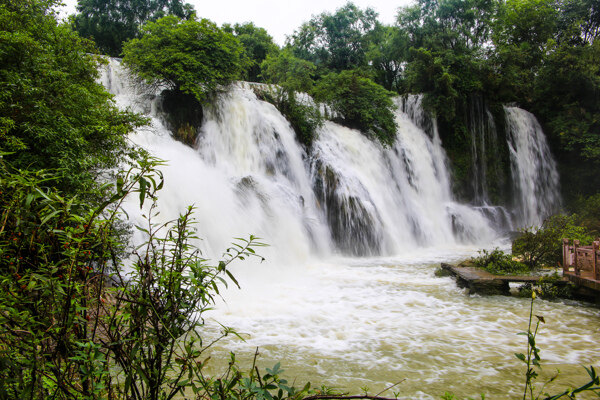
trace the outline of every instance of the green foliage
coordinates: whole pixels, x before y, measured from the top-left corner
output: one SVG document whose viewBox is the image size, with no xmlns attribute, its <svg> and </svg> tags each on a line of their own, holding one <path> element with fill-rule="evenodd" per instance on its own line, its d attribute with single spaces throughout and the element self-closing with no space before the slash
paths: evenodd
<svg viewBox="0 0 600 400">
<path fill-rule="evenodd" d="M 575 167 L 574 178 L 567 181 L 566 192 L 590 193 L 589 186 L 597 187 L 597 177 L 586 172 L 595 167 L 600 160 L 600 73 L 600 44 L 595 39 L 599 36 L 597 9 L 593 2 L 585 0 L 563 0 L 558 2 L 547 0 L 513 0 L 502 7 L 495 27 L 494 40 L 500 75 L 499 86 L 505 90 L 503 99 L 518 102 L 533 111 L 539 118 L 564 164 Z M 576 163 L 570 162 L 573 158 L 577 159 Z"/>
<path fill-rule="evenodd" d="M 572 297 L 573 289 L 573 284 L 564 282 L 560 276 L 555 272 L 554 274 L 541 277 L 535 285 L 529 283 L 519 286 L 518 291 L 518 295 L 521 297 L 531 297 L 534 291 L 540 298 L 548 300 L 561 299 L 568 299 Z"/>
<path fill-rule="evenodd" d="M 299 99 L 297 94 L 293 91 L 278 87 L 269 86 L 268 88 L 255 88 L 254 90 L 258 98 L 274 105 L 285 117 L 291 125 L 295 132 L 297 140 L 307 148 L 309 148 L 317 137 L 317 129 L 323 125 L 323 119 L 317 105 L 311 102 L 307 99 L 305 100 Z"/>
<path fill-rule="evenodd" d="M 295 31 L 289 40 L 290 44 L 295 56 L 312 62 L 319 67 L 339 72 L 343 70 L 361 67 L 366 65 L 366 56 L 369 46 L 369 34 L 377 25 L 377 14 L 370 8 L 363 10 L 349 2 L 333 14 L 323 13 L 314 17 L 308 22 L 302 25 L 299 30 Z"/>
<path fill-rule="evenodd" d="M 483 250 L 479 251 L 479 256 L 471 259 L 475 267 L 484 269 L 489 272 L 496 275 L 516 275 L 529 273 L 531 270 L 528 266 L 518 261 L 513 260 L 512 256 L 496 248 L 490 252 Z"/>
<path fill-rule="evenodd" d="M 261 64 L 270 56 L 276 56 L 279 51 L 279 47 L 273 42 L 273 39 L 264 28 L 256 27 L 252 22 L 248 23 L 231 25 L 223 25 L 223 31 L 234 34 L 244 47 L 246 58 L 250 61 L 244 74 L 244 79 L 253 82 L 263 82 L 261 74 Z"/>
<path fill-rule="evenodd" d="M 113 277 L 118 286 L 106 291 L 114 299 L 114 305 L 102 309 L 103 318 L 99 319 L 98 324 L 108 343 L 109 353 L 119 367 L 113 389 L 123 397 L 142 400 L 171 398 L 189 388 L 199 397 L 198 393 L 212 385 L 203 375 L 206 353 L 212 343 L 204 344 L 198 333 L 204 322 L 203 313 L 212 306 L 221 286 L 229 280 L 237 285 L 237 281 L 227 268 L 232 261 L 257 256 L 253 248 L 262 245 L 256 238 L 239 239 L 225 252 L 223 260 L 212 266 L 201 256 L 199 250 L 190 243 L 195 240 L 191 206 L 177 220 L 157 225 L 148 220 L 148 227 L 138 227 L 147 237 L 146 243 L 135 250 L 135 260 L 130 273 L 118 268 Z M 221 335 L 225 336 L 234 332 L 226 327 Z"/>
<path fill-rule="evenodd" d="M 127 194 L 139 192 L 141 202 L 162 184 L 153 170 L 157 163 L 151 160 L 141 160 L 137 168 L 117 176 L 116 185 L 106 185 L 103 189 L 109 199 L 96 207 L 74 196 L 63 197 L 57 190 L 44 188 L 54 178 L 51 174 L 41 171 L 36 172 L 16 171 L 4 163 L 0 162 L 0 267 L 0 374 L 4 394 L 9 398 L 98 398 L 110 380 L 107 347 L 103 346 L 97 326 L 98 317 L 105 294 L 105 276 L 114 268 L 124 244 L 119 240 L 117 218 L 119 207 Z"/>
<path fill-rule="evenodd" d="M 307 93 L 312 91 L 314 84 L 313 75 L 316 69 L 315 65 L 310 62 L 294 57 L 290 49 L 284 49 L 276 55 L 270 54 L 261 64 L 261 73 L 266 82 L 277 85 L 276 87 L 270 86 L 265 89 L 256 88 L 255 91 L 260 98 L 273 104 L 283 114 L 293 127 L 298 141 L 309 148 L 316 137 L 318 128 L 322 126 L 323 120 L 317 105 L 313 104 L 310 100 L 300 100 L 297 92 Z"/>
<path fill-rule="evenodd" d="M 450 121 L 462 118 L 469 95 L 483 92 L 489 69 L 485 56 L 493 12 L 495 8 L 495 2 L 490 0 L 471 0 L 467 1 L 447 0 L 436 2 L 421 0 L 415 5 L 402 9 L 398 16 L 399 27 L 403 28 L 410 39 L 409 46 L 411 47 L 406 74 L 406 88 L 409 92 L 426 94 L 424 106 L 436 115 Z"/>
<path fill-rule="evenodd" d="M 578 220 L 579 224 L 587 229 L 592 236 L 599 237 L 600 235 L 600 193 L 587 197 L 580 197 L 575 206 L 575 210 L 578 216 Z"/>
<path fill-rule="evenodd" d="M 194 95 L 198 101 L 203 102 L 221 86 L 226 85 L 239 78 L 246 65 L 243 48 L 239 41 L 231 34 L 223 31 L 207 19 L 183 21 L 173 16 L 167 16 L 155 22 L 149 22 L 142 27 L 141 38 L 132 40 L 126 43 L 123 50 L 124 56 L 123 61 L 132 72 L 151 84 L 165 85 L 171 89 Z"/>
<path fill-rule="evenodd" d="M 402 74 L 409 56 L 409 38 L 407 32 L 396 27 L 377 25 L 375 29 L 370 33 L 370 45 L 366 56 L 374 72 L 374 81 L 388 90 L 403 90 L 402 83 Z"/>
<path fill-rule="evenodd" d="M 316 66 L 312 63 L 293 56 L 292 52 L 288 49 L 285 49 L 276 55 L 271 54 L 261 63 L 261 74 L 264 80 L 268 83 L 276 84 L 288 91 L 311 93 L 314 83 L 313 77 L 316 71 Z"/>
<path fill-rule="evenodd" d="M 407 84 L 411 91 L 425 94 L 424 107 L 435 115 L 443 118 L 447 120 L 451 120 L 455 117 L 456 111 L 456 102 L 459 95 L 453 84 L 457 79 L 455 75 L 451 74 L 449 68 L 444 63 L 444 59 L 423 48 L 415 49 L 411 49 L 412 62 L 408 66 L 406 78 Z"/>
<path fill-rule="evenodd" d="M 521 231 L 521 236 L 514 240 L 512 246 L 513 255 L 522 258 L 523 262 L 530 268 L 537 268 L 545 265 L 550 266 L 555 266 L 562 261 L 562 238 L 576 239 L 581 241 L 582 245 L 592 244 L 593 238 L 585 228 L 577 224 L 577 216 L 555 215 L 546 219 L 540 228 L 527 228 Z"/>
<path fill-rule="evenodd" d="M 94 81 L 98 76 L 97 67 L 102 60 L 90 54 L 93 50 L 89 42 L 81 39 L 65 25 L 58 24 L 51 8 L 57 3 L 50 1 L 32 0 L 4 2 L 0 5 L 0 141 L 0 151 L 13 153 L 5 156 L 16 168 L 45 169 L 50 168 L 59 170 L 53 184 L 64 190 L 73 191 L 90 189 L 99 169 L 114 168 L 127 149 L 126 136 L 134 127 L 145 123 L 143 119 L 132 114 L 118 110 L 102 86 Z"/>
<path fill-rule="evenodd" d="M 232 261 L 257 256 L 254 249 L 262 244 L 254 237 L 236 240 L 215 265 L 209 264 L 191 244 L 194 236 L 190 209 L 174 221 L 155 226 L 149 219 L 147 227 L 137 227 L 146 235 L 146 242 L 132 251 L 133 264 L 125 268 L 117 254 L 124 252 L 124 242 L 115 239 L 122 202 L 130 195 L 139 194 L 140 207 L 147 200 L 153 201 L 162 185 L 162 176 L 155 168 L 162 163 L 152 159 L 141 159 L 137 166 L 118 175 L 115 182 L 104 187 L 108 200 L 96 207 L 72 197 L 63 197 L 55 190 L 43 188 L 52 175 L 45 172 L 30 173 L 15 170 L 0 161 L 0 377 L 3 383 L 0 392 L 3 398 L 97 399 L 101 398 L 162 399 L 184 394 L 186 398 L 287 399 L 302 398 L 311 393 L 309 384 L 299 390 L 278 376 L 283 372 L 278 364 L 262 376 L 254 366 L 248 375 L 240 371 L 233 356 L 225 373 L 217 379 L 206 375 L 207 351 L 214 342 L 204 343 L 198 332 L 204 323 L 203 314 L 213 303 L 221 287 L 228 282 L 238 283 L 227 268 Z M 230 329 L 224 328 L 223 335 L 236 334 Z M 153 205 L 148 215 L 154 215 Z"/>
<path fill-rule="evenodd" d="M 394 106 L 391 98 L 392 94 L 357 71 L 345 71 L 338 73 L 331 73 L 321 79 L 314 91 L 315 100 L 326 103 L 337 116 L 335 118 L 343 124 L 360 130 L 364 133 L 377 139 L 385 146 L 391 145 L 395 142 L 397 128 L 394 113 Z"/>
<path fill-rule="evenodd" d="M 139 0 L 78 0 L 77 13 L 72 19 L 73 27 L 83 38 L 91 38 L 96 44 L 99 50 L 104 54 L 116 57 L 120 55 L 122 51 L 123 43 L 138 36 L 140 27 L 147 21 L 154 21 L 167 15 L 174 15 L 181 18 L 188 19 L 192 17 L 194 13 L 193 6 L 180 0 L 157 0 L 153 1 Z"/>
</svg>

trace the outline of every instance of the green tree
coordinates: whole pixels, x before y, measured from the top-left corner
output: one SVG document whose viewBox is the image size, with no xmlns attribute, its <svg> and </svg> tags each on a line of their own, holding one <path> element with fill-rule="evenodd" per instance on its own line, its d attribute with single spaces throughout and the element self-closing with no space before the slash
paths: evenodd
<svg viewBox="0 0 600 400">
<path fill-rule="evenodd" d="M 410 41 L 410 55 L 406 73 L 406 90 L 413 93 L 425 93 L 425 107 L 437 116 L 451 122 L 455 120 L 455 116 L 462 118 L 467 106 L 469 96 L 485 92 L 489 71 L 486 46 L 490 38 L 490 28 L 495 9 L 495 2 L 491 0 L 471 0 L 467 1 L 451 0 L 432 1 L 428 0 L 419 0 L 416 5 L 404 8 L 398 13 L 398 25 L 407 35 Z M 453 126 L 452 129 L 462 130 L 462 127 Z"/>
<path fill-rule="evenodd" d="M 320 14 L 301 26 L 290 38 L 290 43 L 295 56 L 312 62 L 319 67 L 339 71 L 360 67 L 366 65 L 366 54 L 368 50 L 368 33 L 378 25 L 376 12 L 370 8 L 362 10 L 350 2 L 332 14 L 328 13 Z"/>
<path fill-rule="evenodd" d="M 210 94 L 214 93 L 220 86 L 226 85 L 239 78 L 247 63 L 244 57 L 244 48 L 232 34 L 225 32 L 209 20 L 181 20 L 174 16 L 167 16 L 155 22 L 148 22 L 142 29 L 142 38 L 132 40 L 125 44 L 123 61 L 132 72 L 151 84 L 164 85 L 176 91 L 192 95 L 200 102 L 205 102 Z"/>
<path fill-rule="evenodd" d="M 495 55 L 500 74 L 502 93 L 503 100 L 518 101 L 525 105 L 533 100 L 533 94 L 535 78 L 555 35 L 558 11 L 553 0 L 509 0 L 499 8 L 498 18 L 494 26 L 493 40 L 496 48 Z"/>
<path fill-rule="evenodd" d="M 318 83 L 314 93 L 316 100 L 326 103 L 339 116 L 334 119 L 347 126 L 360 130 L 365 134 L 373 137 L 380 141 L 385 147 L 395 143 L 397 128 L 394 113 L 394 105 L 391 98 L 393 94 L 363 75 L 358 71 L 344 71 L 340 73 L 331 73 L 322 78 Z"/>
<path fill-rule="evenodd" d="M 101 59 L 90 54 L 93 50 L 91 43 L 78 37 L 68 26 L 58 23 L 52 9 L 58 2 L 37 0 L 1 2 L 0 9 L 0 137 L 0 151 L 12 153 L 4 156 L 17 168 L 42 169 L 58 169 L 52 184 L 70 192 L 93 187 L 96 175 L 103 169 L 115 167 L 127 148 L 126 136 L 136 126 L 142 124 L 144 120 L 129 113 L 117 110 L 110 96 L 96 80 Z"/>
<path fill-rule="evenodd" d="M 253 82 L 264 82 L 261 73 L 261 64 L 269 55 L 275 55 L 279 52 L 279 48 L 273 41 L 273 39 L 264 28 L 256 27 L 251 21 L 250 23 L 230 25 L 224 25 L 223 30 L 230 33 L 233 33 L 242 44 L 245 50 L 246 58 L 250 61 L 244 75 L 244 79 Z"/>
<path fill-rule="evenodd" d="M 589 245 L 594 240 L 587 229 L 577 224 L 577 216 L 573 215 L 569 216 L 565 215 L 556 215 L 547 218 L 539 228 L 528 228 L 523 230 L 521 236 L 514 240 L 512 246 L 512 254 L 522 258 L 523 262 L 530 268 L 537 268 L 545 265 L 550 266 L 557 266 L 562 260 L 562 238 L 567 238 L 580 240 L 582 245 Z"/>
<path fill-rule="evenodd" d="M 374 72 L 374 81 L 388 90 L 401 90 L 400 85 L 409 55 L 409 38 L 407 32 L 396 27 L 380 25 L 371 32 L 370 46 L 366 56 L 370 65 Z"/>
<path fill-rule="evenodd" d="M 83 37 L 92 39 L 102 53 L 116 57 L 121 55 L 123 43 L 131 39 L 139 36 L 141 26 L 148 21 L 154 21 L 167 15 L 174 15 L 178 17 L 188 19 L 192 17 L 194 13 L 193 6 L 180 0 L 79 0 L 77 7 L 78 12 L 72 19 L 75 30 Z"/>
<path fill-rule="evenodd" d="M 311 62 L 295 57 L 290 50 L 286 48 L 277 55 L 270 55 L 261 63 L 261 73 L 266 82 L 279 85 L 287 90 L 310 93 L 314 85 L 314 81 L 313 77 L 316 72 L 316 66 Z"/>
<path fill-rule="evenodd" d="M 277 55 L 270 55 L 261 65 L 262 76 L 268 83 L 277 85 L 259 93 L 260 97 L 276 106 L 279 111 L 283 114 L 293 127 L 298 141 L 306 147 L 310 147 L 317 135 L 317 130 L 322 124 L 323 120 L 317 105 L 313 104 L 307 98 L 299 98 L 297 92 L 310 93 L 314 86 L 313 74 L 316 70 L 316 66 L 310 62 L 294 57 L 290 49 L 286 48 Z"/>
</svg>

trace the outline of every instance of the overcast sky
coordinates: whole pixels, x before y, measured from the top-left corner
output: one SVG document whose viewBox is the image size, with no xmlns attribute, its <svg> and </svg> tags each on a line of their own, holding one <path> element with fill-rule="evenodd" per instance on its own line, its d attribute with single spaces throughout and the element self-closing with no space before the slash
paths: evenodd
<svg viewBox="0 0 600 400">
<path fill-rule="evenodd" d="M 274 0 L 213 0 L 207 1 L 193 0 L 186 1 L 193 4 L 199 17 L 210 19 L 220 25 L 224 23 L 232 23 L 254 22 L 257 26 L 265 28 L 279 45 L 283 45 L 286 35 L 292 34 L 302 23 L 307 21 L 313 16 L 325 11 L 332 12 L 344 5 L 348 0 L 310 0 L 296 1 Z M 353 0 L 354 4 L 361 8 L 372 7 L 379 15 L 379 21 L 385 24 L 393 24 L 398 8 L 412 3 L 412 0 Z M 67 13 L 74 13 L 76 0 L 65 0 Z"/>
</svg>

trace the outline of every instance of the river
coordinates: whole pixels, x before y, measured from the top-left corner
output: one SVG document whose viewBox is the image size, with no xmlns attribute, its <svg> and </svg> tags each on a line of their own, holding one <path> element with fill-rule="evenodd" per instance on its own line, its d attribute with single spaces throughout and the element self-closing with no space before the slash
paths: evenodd
<svg viewBox="0 0 600 400">
<path fill-rule="evenodd" d="M 522 391 L 525 367 L 513 354 L 526 352 L 526 338 L 516 334 L 527 330 L 530 300 L 514 297 L 466 295 L 451 278 L 434 276 L 440 262 L 455 262 L 477 254 L 479 248 L 507 247 L 503 233 L 522 224 L 534 224 L 559 205 L 556 168 L 534 116 L 520 109 L 506 108 L 510 134 L 511 167 L 515 180 L 516 201 L 513 209 L 498 205 L 461 203 L 453 197 L 448 162 L 434 123 L 423 116 L 419 95 L 397 101 L 398 142 L 386 150 L 356 131 L 326 122 L 310 152 L 304 149 L 294 140 L 294 133 L 285 119 L 272 105 L 258 100 L 250 88 L 240 83 L 219 98 L 217 107 L 207 107 L 196 146 L 190 147 L 173 140 L 161 116 L 158 97 L 140 85 L 132 85 L 126 72 L 114 58 L 101 72 L 101 80 L 121 107 L 145 113 L 153 123 L 130 136 L 132 141 L 168 163 L 163 169 L 166 185 L 159 195 L 157 223 L 173 219 L 189 205 L 194 205 L 200 241 L 196 243 L 208 259 L 218 259 L 234 237 L 260 236 L 270 246 L 257 249 L 267 260 L 235 263 L 233 273 L 240 280 L 241 290 L 231 285 L 207 317 L 204 337 L 217 337 L 220 324 L 236 329 L 245 340 L 227 336 L 214 350 L 212 366 L 216 372 L 228 358 L 229 351 L 235 351 L 242 363 L 248 366 L 258 346 L 261 368 L 281 362 L 289 381 L 331 386 L 345 392 L 376 394 L 392 384 L 402 382 L 384 395 L 410 399 L 438 399 L 446 390 L 462 397 L 483 394 L 492 399 L 517 398 Z M 550 377 L 559 369 L 558 387 L 581 383 L 586 374 L 581 365 L 600 364 L 600 316 L 597 308 L 574 302 L 535 300 L 535 313 L 546 318 L 537 337 L 542 359 L 542 377 Z M 142 216 L 134 200 L 126 206 L 132 222 L 140 223 Z M 134 241 L 144 241 L 140 231 Z"/>
</svg>

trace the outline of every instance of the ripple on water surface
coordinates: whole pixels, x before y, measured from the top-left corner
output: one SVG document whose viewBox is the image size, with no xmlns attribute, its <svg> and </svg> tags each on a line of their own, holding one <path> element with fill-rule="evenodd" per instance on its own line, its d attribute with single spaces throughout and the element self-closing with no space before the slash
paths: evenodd
<svg viewBox="0 0 600 400">
<path fill-rule="evenodd" d="M 226 302 L 218 306 L 211 317 L 245 335 L 245 342 L 229 338 L 221 343 L 221 351 L 232 350 L 249 361 L 256 347 L 260 349 L 262 366 L 269 366 L 281 360 L 288 378 L 331 386 L 357 393 L 366 385 L 375 394 L 390 384 L 407 379 L 395 389 L 402 398 L 438 399 L 446 390 L 461 396 L 475 396 L 483 392 L 491 399 L 516 398 L 522 390 L 524 368 L 514 356 L 514 352 L 526 352 L 525 338 L 516 334 L 527 329 L 530 300 L 503 296 L 468 296 L 449 278 L 435 278 L 434 272 L 442 258 L 449 260 L 464 257 L 465 250 L 451 253 L 441 251 L 426 258 L 411 256 L 387 259 L 340 259 L 327 263 L 316 263 L 307 268 L 284 268 L 272 270 L 268 267 L 237 271 L 243 290 L 230 290 L 224 295 Z M 583 382 L 585 372 L 580 365 L 599 365 L 600 348 L 597 344 L 600 322 L 598 309 L 577 303 L 569 304 L 539 300 L 535 304 L 535 313 L 545 317 L 546 323 L 541 327 L 537 341 L 541 351 L 543 369 L 542 376 L 551 376 L 558 367 L 561 371 L 560 387 Z"/>
</svg>

